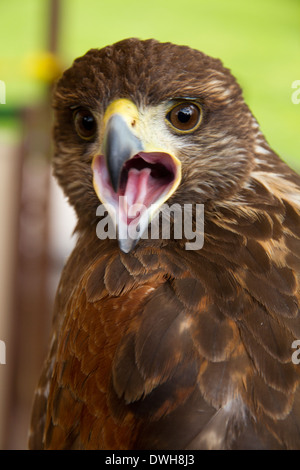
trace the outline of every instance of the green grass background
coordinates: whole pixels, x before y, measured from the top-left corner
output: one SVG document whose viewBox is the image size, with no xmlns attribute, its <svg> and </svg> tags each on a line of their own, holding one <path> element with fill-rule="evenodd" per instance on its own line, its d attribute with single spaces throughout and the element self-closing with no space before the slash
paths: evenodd
<svg viewBox="0 0 300 470">
<path fill-rule="evenodd" d="M 243 88 L 245 99 L 261 126 L 262 130 L 272 147 L 295 169 L 300 170 L 300 105 L 293 104 L 291 98 L 293 90 L 291 86 L 295 80 L 300 80 L 300 0 L 294 0 L 150 0 L 62 0 L 60 21 L 59 54 L 65 67 L 69 66 L 74 58 L 85 53 L 90 47 L 101 47 L 127 37 L 153 38 L 191 46 L 222 60 L 225 66 L 230 68 Z M 24 66 L 29 55 L 43 51 L 47 46 L 49 14 L 49 0 L 0 0 L 0 79 L 5 80 L 7 91 L 6 105 L 1 105 L 0 111 L 13 107 L 31 103 L 42 98 L 45 86 L 42 82 L 30 76 L 30 70 Z"/>
</svg>

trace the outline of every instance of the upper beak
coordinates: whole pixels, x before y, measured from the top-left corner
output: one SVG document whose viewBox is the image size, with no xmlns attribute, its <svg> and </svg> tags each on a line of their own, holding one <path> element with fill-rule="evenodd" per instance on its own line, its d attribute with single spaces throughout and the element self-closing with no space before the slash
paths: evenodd
<svg viewBox="0 0 300 470">
<path fill-rule="evenodd" d="M 119 187 L 121 171 L 125 162 L 138 153 L 143 150 L 143 146 L 141 142 L 131 131 L 121 114 L 113 114 L 110 118 L 107 124 L 105 140 L 104 141 L 103 149 L 106 160 L 106 164 L 114 191 L 117 193 Z"/>
</svg>

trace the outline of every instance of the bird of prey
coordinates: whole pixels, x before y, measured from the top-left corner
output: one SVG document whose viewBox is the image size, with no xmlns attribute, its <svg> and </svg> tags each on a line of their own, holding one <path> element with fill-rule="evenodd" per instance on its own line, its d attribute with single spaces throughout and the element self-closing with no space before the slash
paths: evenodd
<svg viewBox="0 0 300 470">
<path fill-rule="evenodd" d="M 63 271 L 56 297 L 52 337 L 48 355 L 35 396 L 30 437 L 30 449 L 300 449 L 300 366 L 295 355 L 300 333 L 299 305 L 300 295 L 300 178 L 269 146 L 243 98 L 240 86 L 221 62 L 189 47 L 132 38 L 101 49 L 92 49 L 76 60 L 57 82 L 54 94 L 54 173 L 78 217 L 76 246 Z M 202 231 L 203 243 L 190 247 L 191 239 L 182 232 L 182 237 L 175 237 L 176 214 L 169 212 L 171 237 L 142 235 L 154 220 L 164 221 L 164 210 L 175 205 L 178 209 L 188 208 L 194 233 Z M 101 236 L 99 228 L 101 221 L 116 229 L 116 236 Z M 204 208 L 203 224 L 196 224 L 199 206 Z M 129 235 L 123 236 L 132 224 L 137 236 Z M 136 204 L 145 210 L 129 213 Z"/>
</svg>

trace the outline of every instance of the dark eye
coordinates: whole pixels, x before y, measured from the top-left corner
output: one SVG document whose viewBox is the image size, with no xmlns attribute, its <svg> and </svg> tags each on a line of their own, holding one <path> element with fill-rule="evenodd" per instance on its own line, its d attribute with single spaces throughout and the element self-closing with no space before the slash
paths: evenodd
<svg viewBox="0 0 300 470">
<path fill-rule="evenodd" d="M 190 132 L 196 129 L 200 123 L 202 114 L 201 109 L 199 105 L 194 103 L 180 103 L 174 107 L 170 110 L 166 117 L 175 129 L 180 131 L 184 133 L 186 132 Z"/>
<path fill-rule="evenodd" d="M 77 133 L 82 139 L 89 140 L 95 135 L 97 128 L 96 124 L 96 120 L 90 111 L 82 108 L 80 108 L 74 112 L 74 120 L 75 128 Z"/>
</svg>

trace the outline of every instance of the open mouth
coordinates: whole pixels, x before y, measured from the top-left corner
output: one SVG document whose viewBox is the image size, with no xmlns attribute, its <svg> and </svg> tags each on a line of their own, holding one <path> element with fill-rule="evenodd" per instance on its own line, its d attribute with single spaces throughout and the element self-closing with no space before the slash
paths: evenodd
<svg viewBox="0 0 300 470">
<path fill-rule="evenodd" d="M 174 190 L 174 186 L 179 178 L 179 169 L 174 160 L 169 154 L 161 152 L 139 152 L 130 159 L 125 162 L 121 171 L 118 192 L 114 191 L 103 155 L 98 155 L 95 159 L 93 164 L 95 188 L 100 199 L 105 204 L 111 204 L 117 211 L 117 204 L 121 209 L 121 217 L 127 225 L 133 220 L 139 217 L 142 211 L 167 199 Z"/>
<path fill-rule="evenodd" d="M 127 196 L 129 205 L 136 204 L 142 204 L 148 207 L 165 193 L 172 184 L 175 178 L 176 169 L 171 158 L 168 154 L 141 152 L 125 163 L 122 169 L 119 187 L 118 191 L 118 195 Z"/>
</svg>

